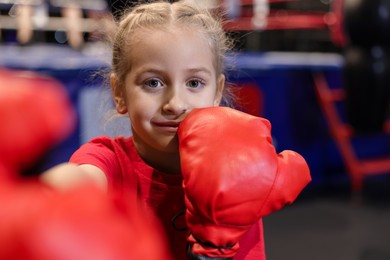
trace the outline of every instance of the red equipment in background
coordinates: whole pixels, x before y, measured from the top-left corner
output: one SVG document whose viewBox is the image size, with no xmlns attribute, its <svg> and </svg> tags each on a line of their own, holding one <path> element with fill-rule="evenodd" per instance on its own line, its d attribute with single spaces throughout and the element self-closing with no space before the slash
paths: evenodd
<svg viewBox="0 0 390 260">
<path fill-rule="evenodd" d="M 342 120 L 340 115 L 336 107 L 338 102 L 343 102 L 345 98 L 345 93 L 343 89 L 339 88 L 330 88 L 323 74 L 317 72 L 314 76 L 314 85 L 318 99 L 326 119 L 332 135 L 340 151 L 347 169 L 350 175 L 352 191 L 361 191 L 363 187 L 364 177 L 366 176 L 386 173 L 390 173 L 390 157 L 367 159 L 361 159 L 357 156 L 352 143 L 352 139 L 355 135 L 353 128 Z M 390 135 L 390 120 L 385 123 L 384 132 Z"/>
</svg>

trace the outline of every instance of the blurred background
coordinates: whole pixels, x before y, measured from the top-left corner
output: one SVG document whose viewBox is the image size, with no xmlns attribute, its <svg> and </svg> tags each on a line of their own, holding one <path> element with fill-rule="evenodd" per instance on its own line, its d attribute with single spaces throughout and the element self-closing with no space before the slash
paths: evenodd
<svg viewBox="0 0 390 260">
<path fill-rule="evenodd" d="M 390 260 L 390 175 L 390 131 L 389 116 L 390 80 L 390 0 L 192 0 L 197 3 L 224 12 L 224 29 L 234 41 L 233 49 L 227 60 L 227 78 L 238 98 L 236 108 L 271 120 L 274 144 L 278 151 L 289 149 L 297 151 L 305 157 L 310 167 L 313 180 L 294 205 L 265 218 L 265 237 L 268 260 L 287 259 Z M 52 149 L 40 164 L 41 171 L 65 161 L 80 145 L 97 135 L 131 135 L 127 120 L 118 118 L 107 123 L 112 105 L 104 73 L 109 68 L 111 59 L 109 38 L 115 30 L 115 19 L 111 13 L 117 14 L 125 7 L 143 1 L 65 0 L 0 0 L 0 68 L 35 72 L 54 78 L 63 85 L 77 112 L 77 126 L 71 135 Z"/>
</svg>

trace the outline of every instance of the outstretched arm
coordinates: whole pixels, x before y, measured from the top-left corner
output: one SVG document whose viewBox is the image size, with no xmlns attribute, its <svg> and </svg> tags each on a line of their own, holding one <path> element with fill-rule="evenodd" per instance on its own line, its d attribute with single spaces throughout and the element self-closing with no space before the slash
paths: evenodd
<svg viewBox="0 0 390 260">
<path fill-rule="evenodd" d="M 96 186 L 104 190 L 107 190 L 107 179 L 103 171 L 99 168 L 93 165 L 89 164 L 78 165 L 71 163 L 63 163 L 52 168 L 46 171 L 40 176 L 40 180 L 46 184 L 56 189 L 62 190 L 66 190 L 76 186 L 84 184 L 88 182 L 96 184 Z"/>
</svg>

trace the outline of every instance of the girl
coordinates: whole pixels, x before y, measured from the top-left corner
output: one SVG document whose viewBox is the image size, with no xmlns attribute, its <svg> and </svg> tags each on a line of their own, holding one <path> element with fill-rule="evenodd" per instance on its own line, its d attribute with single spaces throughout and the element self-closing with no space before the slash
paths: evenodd
<svg viewBox="0 0 390 260">
<path fill-rule="evenodd" d="M 119 191 L 130 200 L 143 202 L 151 213 L 158 217 L 165 229 L 174 259 L 186 259 L 186 235 L 184 217 L 179 213 L 185 210 L 178 146 L 177 129 L 181 121 L 195 108 L 219 106 L 225 95 L 224 57 L 228 47 L 228 42 L 219 21 L 209 12 L 179 1 L 174 3 L 161 2 L 139 5 L 123 16 L 119 23 L 119 28 L 114 39 L 113 47 L 112 70 L 110 80 L 117 113 L 129 116 L 133 135 L 129 138 L 119 137 L 112 139 L 108 137 L 99 137 L 82 146 L 71 158 L 69 163 L 60 165 L 44 174 L 42 178 L 46 183 L 58 188 L 67 188 L 86 181 L 93 181 L 100 187 L 109 191 Z M 241 248 L 235 259 L 265 259 L 261 220 L 240 241 Z M 137 199 L 131 196 L 137 193 Z"/>
</svg>

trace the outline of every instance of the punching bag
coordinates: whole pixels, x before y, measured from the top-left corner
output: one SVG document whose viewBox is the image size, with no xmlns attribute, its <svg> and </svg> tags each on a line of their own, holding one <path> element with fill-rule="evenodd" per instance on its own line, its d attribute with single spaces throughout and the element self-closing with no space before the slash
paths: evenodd
<svg viewBox="0 0 390 260">
<path fill-rule="evenodd" d="M 349 40 L 352 45 L 370 47 L 374 45 L 385 45 L 390 46 L 390 0 L 344 0 L 344 19 L 345 29 L 348 36 Z"/>
<path fill-rule="evenodd" d="M 353 46 L 347 48 L 345 54 L 345 66 L 344 70 L 346 98 L 346 111 L 349 122 L 356 131 L 363 133 L 374 132 L 378 132 L 382 130 L 384 122 L 387 116 L 390 93 L 390 51 L 380 46 L 375 46 L 367 48 Z"/>
<path fill-rule="evenodd" d="M 345 32 L 348 38 L 348 43 L 345 49 L 345 62 L 343 74 L 346 97 L 346 112 L 347 120 L 357 133 L 366 133 L 379 132 L 383 130 L 383 126 L 389 111 L 390 89 L 390 0 L 345 0 L 344 7 L 344 20 Z"/>
</svg>

